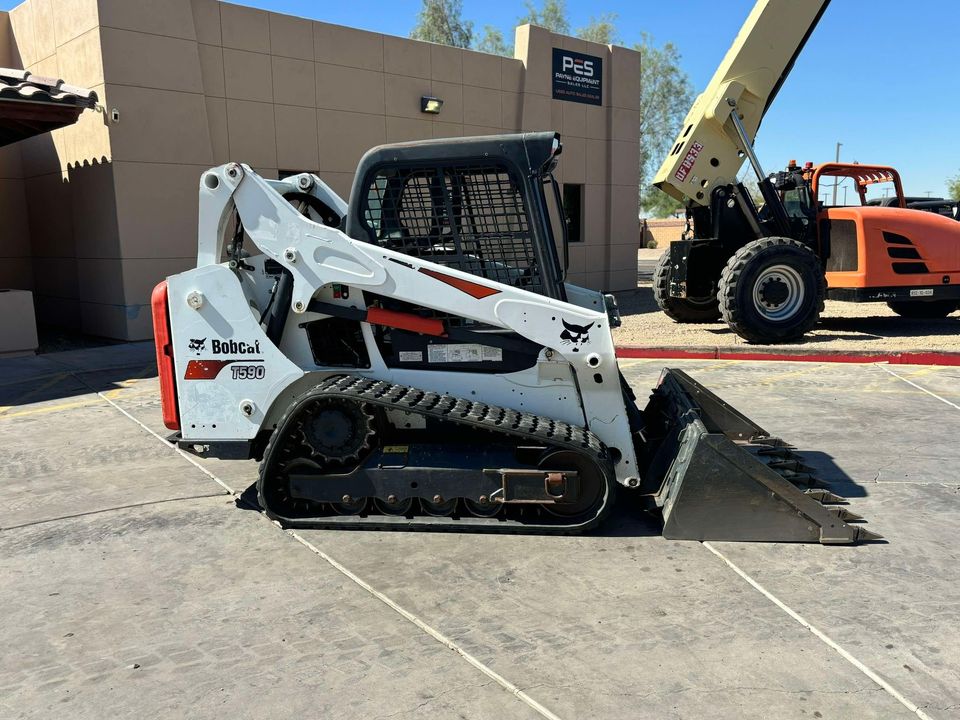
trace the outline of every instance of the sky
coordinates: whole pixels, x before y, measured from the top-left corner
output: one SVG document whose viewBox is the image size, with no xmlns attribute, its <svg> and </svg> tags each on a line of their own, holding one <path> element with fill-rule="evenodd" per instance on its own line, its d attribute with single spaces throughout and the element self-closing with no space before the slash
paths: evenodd
<svg viewBox="0 0 960 720">
<path fill-rule="evenodd" d="M 823 162 L 833 159 L 837 142 L 842 142 L 841 160 L 894 166 L 900 171 L 907 195 L 944 195 L 946 178 L 960 174 L 960 87 L 957 56 L 960 3 L 956 0 L 926 0 L 909 4 L 900 0 L 833 0 L 764 121 L 754 146 L 767 173 L 783 168 L 789 160 Z M 591 16 L 616 12 L 621 44 L 629 46 L 639 41 L 642 31 L 651 34 L 658 43 L 673 42 L 682 53 L 682 65 L 698 93 L 705 87 L 753 5 L 753 0 L 566 0 L 572 29 L 588 25 Z M 299 0 L 238 0 L 245 5 L 406 37 L 415 23 L 421 0 L 368 0 L 364 2 L 322 2 Z M 480 29 L 487 24 L 499 27 L 510 40 L 517 17 L 524 13 L 524 0 L 463 0 L 464 17 Z M 19 3 L 9 0 L 0 0 L 0 8 L 7 9 Z"/>
</svg>

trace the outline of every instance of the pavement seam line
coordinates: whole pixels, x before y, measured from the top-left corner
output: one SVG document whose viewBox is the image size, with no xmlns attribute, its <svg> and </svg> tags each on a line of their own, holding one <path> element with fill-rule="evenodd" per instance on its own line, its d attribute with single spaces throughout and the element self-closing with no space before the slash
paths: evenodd
<svg viewBox="0 0 960 720">
<path fill-rule="evenodd" d="M 465 650 L 450 638 L 434 628 L 384 594 L 376 589 L 343 565 L 292 530 L 284 530 L 284 532 L 313 552 L 346 577 L 437 641 L 459 655 L 468 663 L 509 692 L 526 705 L 548 720 L 562 720 L 558 716 L 531 697 L 518 687 Z"/>
<path fill-rule="evenodd" d="M 960 406 L 921 386 L 889 369 L 886 365 L 878 364 L 877 367 L 919 390 L 960 411 Z"/>
<path fill-rule="evenodd" d="M 202 494 L 177 497 L 111 507 L 102 509 L 34 521 L 12 526 L 0 527 L 0 531 L 7 531 L 20 529 L 63 520 L 67 520 L 129 509 L 148 507 L 160 504 L 190 500 L 218 497 L 226 497 L 224 492 Z"/>
<path fill-rule="evenodd" d="M 102 392 L 96 391 L 97 395 L 162 443 L 176 452 L 232 495 L 236 496 L 237 492 L 225 483 L 218 477 L 204 467 L 187 453 L 154 431 L 145 424 L 107 397 Z"/>
<path fill-rule="evenodd" d="M 293 531 L 286 530 L 281 527 L 282 531 L 296 540 L 321 558 L 342 574 L 427 634 L 459 655 L 472 666 L 488 677 L 547 720 L 562 720 L 561 718 L 535 700 L 518 687 L 483 663 L 446 636 L 398 604 L 386 595 L 374 588 L 350 570 Z M 97 390 L 97 395 L 150 434 L 175 451 L 228 491 L 232 495 L 236 497 L 238 493 L 182 450 L 171 443 Z"/>
<path fill-rule="evenodd" d="M 765 588 L 713 546 L 707 541 L 702 541 L 702 545 L 721 560 L 750 585 L 799 624 L 809 631 L 820 640 L 866 676 L 892 697 L 922 720 L 933 720 L 933 718 L 904 696 L 888 682 L 835 641 L 808 621 Z"/>
</svg>

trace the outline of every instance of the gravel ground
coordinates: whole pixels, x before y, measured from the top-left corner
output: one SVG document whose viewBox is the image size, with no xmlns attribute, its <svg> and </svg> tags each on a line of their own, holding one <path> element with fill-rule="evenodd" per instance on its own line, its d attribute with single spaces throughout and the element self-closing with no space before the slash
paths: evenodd
<svg viewBox="0 0 960 720">
<path fill-rule="evenodd" d="M 960 351 L 960 312 L 941 320 L 912 320 L 899 317 L 883 303 L 856 303 L 828 301 L 819 323 L 803 340 L 786 345 L 766 346 L 749 344 L 730 330 L 725 323 L 677 324 L 660 312 L 654 300 L 649 276 L 661 250 L 639 250 L 639 279 L 637 291 L 616 293 L 624 325 L 614 331 L 614 341 L 619 346 L 656 347 L 740 347 L 763 348 L 805 347 L 819 351 L 846 350 L 889 352 L 912 351 Z"/>
</svg>

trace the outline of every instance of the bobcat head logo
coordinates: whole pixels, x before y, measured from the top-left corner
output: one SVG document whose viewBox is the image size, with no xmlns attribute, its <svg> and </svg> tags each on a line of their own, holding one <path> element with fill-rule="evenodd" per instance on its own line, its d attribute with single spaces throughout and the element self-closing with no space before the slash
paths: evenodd
<svg viewBox="0 0 960 720">
<path fill-rule="evenodd" d="M 189 345 L 189 350 L 194 351 L 199 355 L 205 348 L 206 338 L 200 339 L 195 339 L 191 338 Z"/>
<path fill-rule="evenodd" d="M 584 326 L 573 324 L 561 319 L 564 329 L 561 334 L 560 338 L 563 344 L 571 344 L 575 347 L 572 348 L 573 352 L 579 352 L 579 347 L 588 342 L 589 342 L 589 331 L 595 323 Z"/>
</svg>

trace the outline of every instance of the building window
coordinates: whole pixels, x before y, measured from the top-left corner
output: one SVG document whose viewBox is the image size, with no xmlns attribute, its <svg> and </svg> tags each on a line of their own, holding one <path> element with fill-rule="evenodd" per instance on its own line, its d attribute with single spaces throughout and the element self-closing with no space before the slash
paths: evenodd
<svg viewBox="0 0 960 720">
<path fill-rule="evenodd" d="M 583 228 L 582 215 L 584 188 L 583 184 L 575 184 L 563 183 L 563 202 L 569 242 L 574 243 L 583 242 Z"/>
</svg>

